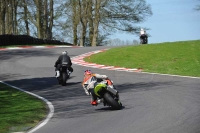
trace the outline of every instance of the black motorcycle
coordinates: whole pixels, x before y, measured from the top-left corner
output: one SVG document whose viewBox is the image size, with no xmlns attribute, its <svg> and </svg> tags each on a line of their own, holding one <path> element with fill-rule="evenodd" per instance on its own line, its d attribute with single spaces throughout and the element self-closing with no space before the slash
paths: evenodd
<svg viewBox="0 0 200 133">
<path fill-rule="evenodd" d="M 148 44 L 148 36 L 146 35 L 141 35 L 140 38 L 140 44 Z"/>
<path fill-rule="evenodd" d="M 68 69 L 69 67 L 68 62 L 63 62 L 61 65 L 60 70 L 59 68 L 60 74 L 60 76 L 58 78 L 59 84 L 62 84 L 60 85 L 65 86 L 68 79 L 69 79 L 70 75 L 70 71 Z"/>
</svg>

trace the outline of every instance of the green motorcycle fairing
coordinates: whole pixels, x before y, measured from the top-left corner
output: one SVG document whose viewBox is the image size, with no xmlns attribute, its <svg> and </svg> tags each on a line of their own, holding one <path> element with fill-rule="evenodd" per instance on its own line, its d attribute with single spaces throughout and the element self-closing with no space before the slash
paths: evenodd
<svg viewBox="0 0 200 133">
<path fill-rule="evenodd" d="M 107 85 L 105 84 L 100 83 L 96 85 L 94 89 L 95 96 L 96 95 L 100 97 L 100 95 L 98 93 L 100 90 L 105 89 Z"/>
</svg>

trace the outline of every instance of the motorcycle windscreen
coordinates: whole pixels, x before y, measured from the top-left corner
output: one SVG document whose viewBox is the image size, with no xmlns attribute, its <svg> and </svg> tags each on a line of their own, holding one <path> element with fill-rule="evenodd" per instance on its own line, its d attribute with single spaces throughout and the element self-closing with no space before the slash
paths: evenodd
<svg viewBox="0 0 200 133">
<path fill-rule="evenodd" d="M 99 92 L 103 89 L 107 88 L 106 87 L 106 85 L 104 84 L 97 84 L 94 89 L 95 96 L 96 95 L 100 97 L 101 96 L 97 93 Z"/>
</svg>

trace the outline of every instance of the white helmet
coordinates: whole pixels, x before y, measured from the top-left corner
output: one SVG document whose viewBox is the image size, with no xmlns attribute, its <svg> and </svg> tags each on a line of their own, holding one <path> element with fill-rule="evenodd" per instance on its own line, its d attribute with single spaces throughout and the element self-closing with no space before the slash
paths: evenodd
<svg viewBox="0 0 200 133">
<path fill-rule="evenodd" d="M 63 55 L 69 54 L 66 52 L 68 51 L 63 51 L 62 54 Z"/>
<path fill-rule="evenodd" d="M 143 27 L 142 29 L 141 27 L 141 31 L 144 31 Z"/>
</svg>

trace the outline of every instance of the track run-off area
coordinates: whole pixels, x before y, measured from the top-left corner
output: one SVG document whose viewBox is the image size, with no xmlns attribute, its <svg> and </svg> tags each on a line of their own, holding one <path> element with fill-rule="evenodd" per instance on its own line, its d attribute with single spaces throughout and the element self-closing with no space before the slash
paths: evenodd
<svg viewBox="0 0 200 133">
<path fill-rule="evenodd" d="M 112 66 L 106 66 L 99 64 L 88 63 L 83 61 L 84 57 L 103 51 L 113 47 L 51 47 L 36 47 L 15 48 L 5 49 L 0 49 L 0 81 L 15 88 L 35 96 L 45 101 L 50 109 L 46 119 L 40 123 L 34 128 L 27 132 L 30 133 L 113 133 L 200 133 L 200 78 L 172 75 L 168 75 L 152 73 L 145 73 L 134 68 L 130 69 L 124 68 L 119 68 Z M 95 107 L 90 105 L 90 96 L 86 95 L 82 87 L 83 74 L 86 69 L 90 69 L 95 73 L 104 74 L 114 81 L 114 84 L 119 92 L 123 108 L 120 110 L 115 111 L 108 107 L 105 107 L 101 104 Z M 69 55 L 72 59 L 74 71 L 68 81 L 66 86 L 59 85 L 55 77 L 55 72 L 54 63 L 63 50 L 67 50 Z"/>
</svg>

